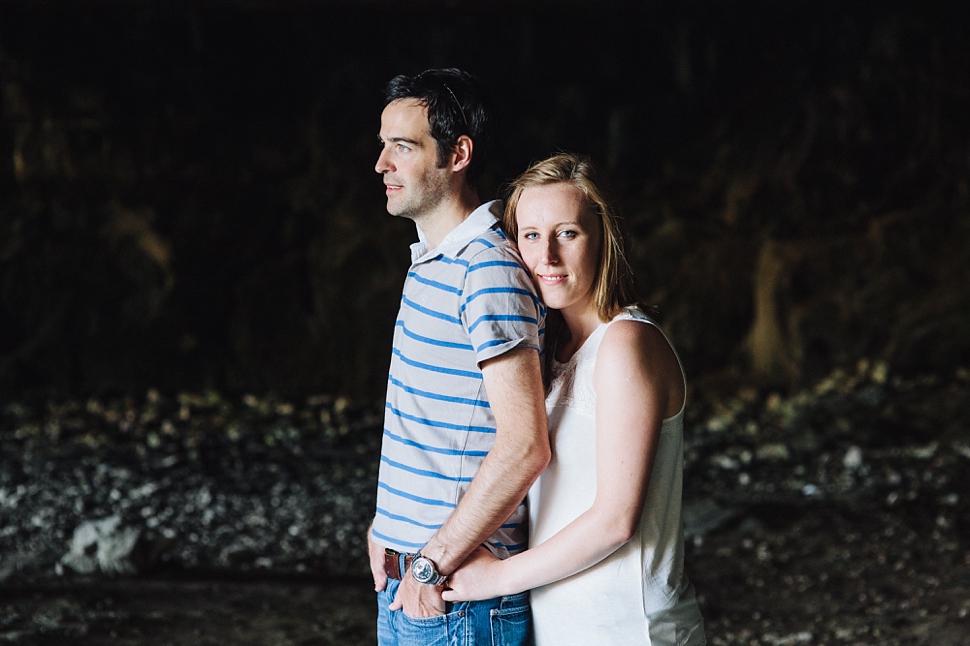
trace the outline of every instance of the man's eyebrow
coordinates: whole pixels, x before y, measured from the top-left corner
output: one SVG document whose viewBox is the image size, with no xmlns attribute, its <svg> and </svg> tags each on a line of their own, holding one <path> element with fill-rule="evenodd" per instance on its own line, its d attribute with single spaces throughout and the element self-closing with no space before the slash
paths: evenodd
<svg viewBox="0 0 970 646">
<path fill-rule="evenodd" d="M 388 137 L 386 140 L 379 135 L 378 134 L 378 138 L 380 142 L 401 143 L 406 143 L 416 147 L 421 145 L 417 141 L 409 139 L 405 137 Z"/>
</svg>

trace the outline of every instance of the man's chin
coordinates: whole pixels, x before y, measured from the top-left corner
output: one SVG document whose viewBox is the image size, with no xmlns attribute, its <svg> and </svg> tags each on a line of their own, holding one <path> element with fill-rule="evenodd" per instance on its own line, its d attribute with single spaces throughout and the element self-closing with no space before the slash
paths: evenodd
<svg viewBox="0 0 970 646">
<path fill-rule="evenodd" d="M 388 213 L 393 216 L 398 217 L 409 217 L 409 212 L 406 207 L 388 200 L 386 207 Z"/>
</svg>

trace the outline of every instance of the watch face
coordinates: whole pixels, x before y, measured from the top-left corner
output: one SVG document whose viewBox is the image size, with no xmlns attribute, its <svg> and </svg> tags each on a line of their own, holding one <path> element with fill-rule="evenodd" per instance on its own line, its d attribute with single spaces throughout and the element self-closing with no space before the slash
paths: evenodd
<svg viewBox="0 0 970 646">
<path fill-rule="evenodd" d="M 417 558 L 412 563 L 412 574 L 416 581 L 424 583 L 430 580 L 434 577 L 434 569 L 432 564 L 427 559 L 421 558 Z"/>
</svg>

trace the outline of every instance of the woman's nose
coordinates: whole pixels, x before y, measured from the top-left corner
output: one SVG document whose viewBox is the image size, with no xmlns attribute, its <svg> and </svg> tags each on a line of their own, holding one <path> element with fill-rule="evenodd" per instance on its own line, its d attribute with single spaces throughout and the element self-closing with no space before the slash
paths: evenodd
<svg viewBox="0 0 970 646">
<path fill-rule="evenodd" d="M 543 251 L 543 262 L 546 264 L 556 264 L 558 261 L 558 250 L 554 241 L 550 241 L 545 244 Z"/>
</svg>

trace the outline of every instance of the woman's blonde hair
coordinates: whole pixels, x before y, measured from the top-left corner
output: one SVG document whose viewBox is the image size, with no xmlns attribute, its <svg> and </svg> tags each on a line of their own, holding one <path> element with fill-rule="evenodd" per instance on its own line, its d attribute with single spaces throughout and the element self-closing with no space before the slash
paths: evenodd
<svg viewBox="0 0 970 646">
<path fill-rule="evenodd" d="M 608 321 L 618 314 L 623 307 L 637 304 L 639 300 L 635 290 L 633 274 L 626 257 L 620 221 L 612 200 L 608 199 L 605 185 L 596 169 L 587 157 L 570 153 L 558 153 L 544 160 L 534 163 L 511 184 L 503 218 L 503 228 L 511 241 L 517 241 L 516 209 L 524 189 L 561 183 L 568 183 L 579 189 L 584 195 L 591 212 L 598 216 L 601 224 L 602 238 L 597 274 L 594 284 L 594 304 L 601 320 Z"/>
</svg>

